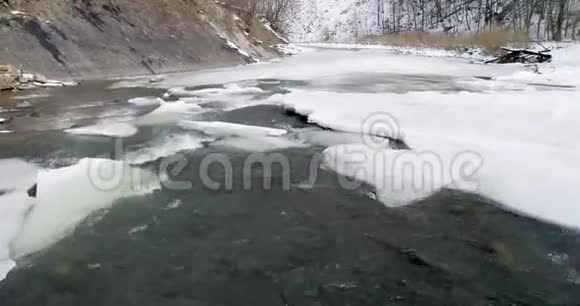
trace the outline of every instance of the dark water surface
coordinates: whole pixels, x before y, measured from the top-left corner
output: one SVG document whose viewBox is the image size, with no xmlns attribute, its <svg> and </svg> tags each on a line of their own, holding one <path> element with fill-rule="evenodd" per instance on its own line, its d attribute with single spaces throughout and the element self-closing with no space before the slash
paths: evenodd
<svg viewBox="0 0 580 306">
<path fill-rule="evenodd" d="M 149 195 L 120 200 L 109 211 L 96 213 L 75 230 L 73 234 L 46 250 L 22 260 L 0 285 L 0 306 L 153 305 L 224 305 L 275 306 L 298 305 L 580 305 L 580 234 L 505 212 L 494 203 L 475 195 L 445 190 L 416 204 L 400 208 L 388 208 L 368 195 L 373 189 L 364 186 L 354 191 L 341 189 L 335 173 L 322 169 L 314 185 L 306 185 L 312 159 L 325 148 L 317 146 L 279 150 L 291 162 L 291 190 L 282 189 L 282 171 L 276 167 L 271 174 L 254 168 L 252 189 L 242 187 L 242 168 L 249 151 L 208 147 L 185 154 L 189 166 L 176 177 L 192 183 L 192 190 L 182 191 L 162 189 Z M 71 136 L 59 131 L 21 128 L 23 132 L 0 136 L 0 158 L 18 157 L 52 167 L 68 164 L 66 160 L 102 155 L 113 150 L 114 143 L 108 138 Z M 213 112 L 206 119 L 274 127 L 302 128 L 310 125 L 276 106 L 254 106 L 227 112 Z M 45 100 L 68 104 L 74 99 L 112 104 L 113 110 L 130 109 L 124 102 L 130 97 L 161 94 L 151 89 L 128 89 L 108 91 L 93 84 L 95 89 L 84 87 L 57 92 Z M 216 152 L 226 154 L 234 166 L 233 190 L 211 190 L 203 186 L 198 174 L 202 158 Z M 130 145 L 175 132 L 173 127 L 148 127 L 125 141 Z M 40 121 L 59 107 L 38 107 Z M 211 170 L 211 177 L 218 181 L 225 175 L 219 167 Z M 265 176 L 272 181 L 272 188 L 266 190 L 261 184 Z M 156 168 L 160 162 L 153 162 L 143 167 Z M 98 106 L 94 113 L 103 113 Z"/>
</svg>

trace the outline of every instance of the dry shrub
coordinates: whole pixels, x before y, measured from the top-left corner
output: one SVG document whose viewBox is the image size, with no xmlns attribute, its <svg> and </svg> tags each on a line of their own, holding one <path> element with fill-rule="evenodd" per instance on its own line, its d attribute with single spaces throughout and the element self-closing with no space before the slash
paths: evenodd
<svg viewBox="0 0 580 306">
<path fill-rule="evenodd" d="M 528 46 L 529 39 L 527 33 L 499 30 L 490 30 L 488 31 L 452 34 L 444 33 L 411 32 L 387 34 L 365 39 L 366 42 L 403 47 L 416 47 L 461 50 L 467 48 L 480 48 L 488 52 L 494 52 L 500 47 L 507 46 L 523 48 Z"/>
</svg>

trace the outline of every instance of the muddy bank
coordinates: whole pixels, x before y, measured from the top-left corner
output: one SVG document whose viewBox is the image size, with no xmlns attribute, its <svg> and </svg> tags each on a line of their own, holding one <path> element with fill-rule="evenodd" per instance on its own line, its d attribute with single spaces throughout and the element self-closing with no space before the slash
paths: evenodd
<svg viewBox="0 0 580 306">
<path fill-rule="evenodd" d="M 104 0 L 87 1 L 73 0 L 35 1 L 13 0 L 0 5 L 0 41 L 2 45 L 0 52 L 0 63 L 12 65 L 19 69 L 42 74 L 50 78 L 95 78 L 141 74 L 151 74 L 200 68 L 245 63 L 279 56 L 273 46 L 281 41 L 258 22 L 248 25 L 239 13 L 220 4 L 205 0 L 179 1 L 160 0 L 154 1 Z"/>
</svg>

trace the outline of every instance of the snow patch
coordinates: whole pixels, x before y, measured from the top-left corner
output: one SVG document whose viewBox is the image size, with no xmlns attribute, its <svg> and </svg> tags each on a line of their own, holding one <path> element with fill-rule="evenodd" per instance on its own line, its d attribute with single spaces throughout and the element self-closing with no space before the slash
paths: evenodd
<svg viewBox="0 0 580 306">
<path fill-rule="evenodd" d="M 243 57 L 253 63 L 259 63 L 260 61 L 259 59 L 255 58 L 252 56 L 247 52 L 242 49 L 230 40 L 226 40 L 226 46 L 234 50 Z"/>
<path fill-rule="evenodd" d="M 266 19 L 262 19 L 261 21 L 266 29 L 279 39 L 286 44 L 287 44 L 291 43 L 284 37 L 279 33 L 273 29 L 270 23 Z"/>
</svg>

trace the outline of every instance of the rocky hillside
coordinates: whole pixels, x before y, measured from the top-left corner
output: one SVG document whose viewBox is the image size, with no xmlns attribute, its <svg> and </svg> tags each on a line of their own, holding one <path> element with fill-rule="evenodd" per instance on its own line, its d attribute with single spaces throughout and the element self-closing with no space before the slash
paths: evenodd
<svg viewBox="0 0 580 306">
<path fill-rule="evenodd" d="M 230 7 L 225 3 L 206 0 L 150 0 L 146 1 L 116 0 L 0 0 L 0 64 L 9 64 L 17 68 L 41 74 L 51 78 L 91 78 L 166 72 L 258 61 L 278 56 L 274 46 L 280 43 L 279 39 L 258 21 L 247 23 L 243 11 Z"/>
</svg>

